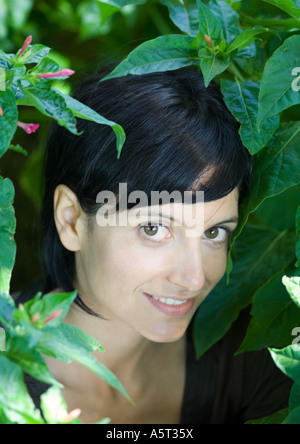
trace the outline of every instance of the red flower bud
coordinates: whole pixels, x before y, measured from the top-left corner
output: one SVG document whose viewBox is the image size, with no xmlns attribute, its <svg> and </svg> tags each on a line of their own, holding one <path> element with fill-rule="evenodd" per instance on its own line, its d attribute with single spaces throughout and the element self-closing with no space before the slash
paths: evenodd
<svg viewBox="0 0 300 444">
<path fill-rule="evenodd" d="M 76 72 L 70 69 L 64 69 L 62 70 L 57 72 L 51 73 L 45 73 L 38 76 L 40 78 L 50 78 L 61 77 L 65 77 L 73 75 Z"/>
<path fill-rule="evenodd" d="M 211 39 L 208 35 L 205 35 L 204 37 L 207 43 L 213 48 L 213 45 Z"/>
<path fill-rule="evenodd" d="M 28 123 L 30 124 L 28 124 L 18 121 L 18 126 L 24 130 L 27 134 L 35 133 L 39 127 L 41 125 L 37 124 Z"/>
<path fill-rule="evenodd" d="M 20 51 L 19 55 L 23 54 L 23 53 L 32 42 L 32 37 L 31 35 L 27 37 Z"/>
<path fill-rule="evenodd" d="M 57 310 L 49 317 L 44 321 L 45 324 L 59 317 L 63 312 L 63 311 L 64 310 L 60 309 L 58 310 Z"/>
</svg>

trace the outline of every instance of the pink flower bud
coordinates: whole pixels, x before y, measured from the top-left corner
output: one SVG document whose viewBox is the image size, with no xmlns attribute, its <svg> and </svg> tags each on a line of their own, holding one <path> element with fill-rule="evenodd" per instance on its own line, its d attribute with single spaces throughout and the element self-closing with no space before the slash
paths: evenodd
<svg viewBox="0 0 300 444">
<path fill-rule="evenodd" d="M 0 116 L 3 116 L 3 110 L 1 106 L 0 109 Z"/>
<path fill-rule="evenodd" d="M 32 37 L 31 35 L 27 37 L 20 51 L 19 55 L 23 54 L 23 53 L 32 42 Z"/>
<path fill-rule="evenodd" d="M 32 317 L 30 321 L 32 324 L 36 322 L 40 317 L 40 314 L 39 313 L 35 313 Z"/>
<path fill-rule="evenodd" d="M 27 134 L 31 134 L 36 132 L 40 125 L 38 124 L 34 124 L 30 123 L 28 124 L 18 121 L 18 126 L 24 130 Z"/>
<path fill-rule="evenodd" d="M 50 78 L 61 77 L 65 77 L 73 75 L 76 72 L 70 69 L 64 69 L 62 70 L 57 72 L 51 73 L 45 73 L 38 76 L 40 78 Z"/>
<path fill-rule="evenodd" d="M 208 35 L 205 35 L 204 37 L 207 43 L 213 48 L 213 45 L 211 39 Z"/>
<path fill-rule="evenodd" d="M 63 311 L 64 310 L 60 309 L 58 310 L 57 310 L 49 317 L 44 321 L 45 324 L 52 321 L 53 320 L 59 317 L 63 312 Z"/>
<path fill-rule="evenodd" d="M 68 415 L 63 422 L 66 424 L 67 424 L 74 420 L 75 419 L 76 419 L 81 415 L 81 411 L 80 409 L 76 409 L 72 411 L 71 411 Z"/>
</svg>

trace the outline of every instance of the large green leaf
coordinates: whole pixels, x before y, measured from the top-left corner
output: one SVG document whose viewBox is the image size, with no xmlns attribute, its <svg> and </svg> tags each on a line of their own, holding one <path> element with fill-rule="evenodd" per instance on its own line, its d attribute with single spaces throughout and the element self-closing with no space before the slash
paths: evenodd
<svg viewBox="0 0 300 444">
<path fill-rule="evenodd" d="M 269 347 L 285 347 L 291 343 L 291 333 L 299 321 L 299 311 L 293 302 L 282 284 L 282 273 L 279 276 L 273 279 L 257 291 L 254 296 L 251 312 L 252 318 L 248 329 L 246 337 L 239 350 L 240 353 L 247 351 L 256 350 Z M 291 253 L 293 249 L 293 241 L 290 246 Z"/>
<path fill-rule="evenodd" d="M 233 269 L 230 276 L 230 283 L 228 286 L 225 276 L 200 306 L 195 317 L 194 332 L 194 338 L 197 355 L 200 356 L 224 335 L 238 315 L 241 309 L 249 305 L 254 295 L 258 289 L 275 276 L 286 266 L 290 264 L 294 256 L 294 247 L 295 235 L 292 229 L 283 232 L 279 232 L 248 224 L 244 229 L 242 235 L 237 238 L 233 253 Z"/>
<path fill-rule="evenodd" d="M 296 267 L 300 267 L 300 206 L 299 206 L 296 213 L 296 231 L 297 235 L 296 250 L 296 256 L 297 258 Z"/>
<path fill-rule="evenodd" d="M 205 41 L 204 36 L 207 35 L 211 39 L 214 46 L 219 44 L 224 39 L 222 27 L 216 16 L 211 11 L 208 6 L 207 6 L 200 0 L 196 0 L 197 2 L 199 12 L 198 13 L 199 23 L 199 27 L 198 40 L 204 43 Z"/>
<path fill-rule="evenodd" d="M 11 276 L 12 270 L 14 266 L 16 253 L 16 245 L 14 240 L 14 236 L 16 225 L 15 215 L 13 206 L 14 194 L 14 188 L 12 182 L 8 179 L 3 179 L 0 175 L 0 246 L 1 244 L 0 253 L 0 292 L 8 294 L 9 292 Z"/>
<path fill-rule="evenodd" d="M 117 144 L 117 150 L 118 158 L 120 157 L 121 153 L 126 137 L 125 133 L 122 127 L 118 124 L 105 118 L 92 109 L 71 97 L 62 93 L 62 92 L 56 89 L 54 90 L 62 96 L 66 103 L 69 109 L 71 109 L 73 113 L 76 117 L 92 121 L 96 123 L 110 126 L 113 130 L 116 136 Z"/>
<path fill-rule="evenodd" d="M 204 57 L 201 61 L 201 69 L 204 79 L 205 86 L 208 87 L 208 86 L 213 79 L 219 74 L 220 74 L 226 70 L 229 65 L 229 57 L 225 56 L 225 58 L 218 54 L 211 54 L 211 55 Z"/>
<path fill-rule="evenodd" d="M 300 385 L 299 385 L 295 383 L 292 388 L 291 391 L 289 401 L 289 406 L 290 412 L 299 406 L 300 406 Z M 300 417 L 299 418 L 300 420 Z"/>
<path fill-rule="evenodd" d="M 80 363 L 89 369 L 111 386 L 117 389 L 129 399 L 130 399 L 126 391 L 115 375 L 100 362 L 91 353 L 102 348 L 100 344 L 93 338 L 89 335 L 75 326 L 66 324 L 61 324 L 58 328 L 53 328 L 45 329 L 41 337 L 37 348 L 40 353 L 50 356 L 65 363 L 69 363 L 74 361 Z"/>
<path fill-rule="evenodd" d="M 19 366 L 12 362 L 5 356 L 5 352 L 1 352 L 0 357 L 0 405 L 8 419 L 13 423 L 23 424 L 28 423 L 37 424 L 43 422 L 39 411 L 35 408 L 32 400 L 27 391 L 23 378 L 22 371 Z"/>
<path fill-rule="evenodd" d="M 51 374 L 44 360 L 40 354 L 33 349 L 30 348 L 27 338 L 15 337 L 13 339 L 9 338 L 6 342 L 6 355 L 11 361 L 16 363 L 24 372 L 30 375 L 34 378 L 47 384 L 56 386 L 62 388 L 63 386 L 58 382 L 55 379 Z"/>
<path fill-rule="evenodd" d="M 297 348 L 291 345 L 282 349 L 277 349 L 271 348 L 269 349 L 272 357 L 278 368 L 285 374 L 292 379 L 299 385 L 300 383 L 300 351 L 298 347 Z"/>
<path fill-rule="evenodd" d="M 300 57 L 299 49 L 300 41 L 300 35 L 295 35 L 283 41 L 285 42 L 274 52 L 272 56 L 267 62 L 262 76 L 261 87 L 259 95 L 259 108 L 257 120 L 258 128 L 260 128 L 265 120 L 287 108 L 300 103 L 300 96 L 299 87 L 295 81 L 295 74 L 299 77 Z M 294 74 L 294 68 L 297 68 Z"/>
<path fill-rule="evenodd" d="M 290 411 L 288 415 L 282 423 L 283 424 L 300 424 L 300 406 L 298 406 L 298 407 L 291 411 Z"/>
<path fill-rule="evenodd" d="M 253 27 L 255 28 L 243 30 L 240 34 L 237 35 L 237 36 L 231 43 L 227 49 L 227 53 L 230 53 L 238 49 L 240 50 L 248 46 L 253 40 L 256 36 L 264 32 L 268 31 L 268 29 L 263 27 Z"/>
<path fill-rule="evenodd" d="M 113 78 L 125 76 L 130 74 L 137 75 L 162 71 L 174 70 L 180 68 L 200 63 L 198 56 L 198 52 L 197 39 L 182 35 L 165 35 L 146 42 L 139 46 L 134 50 L 108 75 L 102 81 Z"/>
<path fill-rule="evenodd" d="M 178 28 L 189 35 L 195 37 L 197 36 L 199 28 L 198 9 L 195 0 L 162 0 L 163 4 L 168 7 L 171 19 Z"/>
<path fill-rule="evenodd" d="M 292 277 L 284 276 L 282 281 L 294 303 L 300 308 L 300 277 Z M 300 313 L 298 310 L 298 314 L 300 317 Z"/>
<path fill-rule="evenodd" d="M 240 82 L 237 78 L 235 82 L 229 80 L 221 79 L 221 88 L 227 106 L 241 124 L 239 132 L 243 143 L 248 149 L 250 153 L 254 155 L 267 145 L 279 125 L 279 116 L 275 116 L 270 118 L 263 124 L 261 132 L 258 134 L 256 123 L 258 108 L 258 97 L 260 84 L 249 81 Z"/>
<path fill-rule="evenodd" d="M 263 150 L 253 157 L 253 187 L 250 204 L 251 211 L 254 211 L 266 199 L 277 195 L 283 192 L 289 188 L 300 183 L 300 152 L 299 148 L 300 140 L 300 126 L 299 122 L 293 122 L 289 124 L 282 124 L 274 135 L 269 145 Z"/>
<path fill-rule="evenodd" d="M 21 87 L 22 92 L 23 92 L 27 99 L 31 101 L 32 106 L 34 106 L 43 114 L 56 120 L 58 124 L 65 127 L 72 133 L 77 135 L 76 120 L 72 112 L 68 107 L 63 97 L 54 90 L 46 80 L 43 85 L 26 87 Z"/>
<path fill-rule="evenodd" d="M 296 7 L 295 0 L 263 0 L 266 2 L 276 6 L 286 12 L 293 17 L 297 19 L 299 19 L 300 17 L 300 12 L 299 7 Z"/>
<path fill-rule="evenodd" d="M 9 148 L 10 145 L 17 128 L 18 114 L 15 97 L 11 90 L 4 91 L 0 91 L 0 106 L 2 109 L 2 113 L 0 113 L 0 159 Z"/>
<path fill-rule="evenodd" d="M 218 20 L 221 25 L 223 33 L 224 38 L 227 43 L 229 43 L 240 33 L 239 18 L 239 14 L 233 9 L 229 5 L 225 0 L 211 0 L 209 4 L 209 8 L 210 10 Z"/>
</svg>

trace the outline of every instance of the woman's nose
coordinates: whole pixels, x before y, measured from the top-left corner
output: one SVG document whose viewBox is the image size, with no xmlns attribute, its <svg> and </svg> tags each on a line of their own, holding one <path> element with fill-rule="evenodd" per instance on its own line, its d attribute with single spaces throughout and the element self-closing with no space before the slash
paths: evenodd
<svg viewBox="0 0 300 444">
<path fill-rule="evenodd" d="M 200 242 L 194 239 L 189 239 L 189 246 L 185 246 L 177 255 L 172 264 L 172 267 L 169 274 L 169 281 L 179 286 L 186 291 L 193 292 L 197 292 L 201 290 L 205 283 L 205 275 Z"/>
</svg>

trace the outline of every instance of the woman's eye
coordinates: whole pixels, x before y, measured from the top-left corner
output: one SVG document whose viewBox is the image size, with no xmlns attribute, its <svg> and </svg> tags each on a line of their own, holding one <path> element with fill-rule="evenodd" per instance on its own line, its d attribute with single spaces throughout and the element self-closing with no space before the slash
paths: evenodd
<svg viewBox="0 0 300 444">
<path fill-rule="evenodd" d="M 167 238 L 170 233 L 168 228 L 162 225 L 156 224 L 149 224 L 141 227 L 143 233 L 150 239 L 156 242 L 160 241 Z"/>
<path fill-rule="evenodd" d="M 228 231 L 224 228 L 216 227 L 214 227 L 210 229 L 205 231 L 205 233 L 204 233 L 206 238 L 213 241 L 221 242 L 225 241 L 228 237 Z"/>
</svg>

